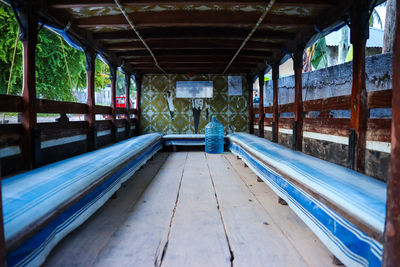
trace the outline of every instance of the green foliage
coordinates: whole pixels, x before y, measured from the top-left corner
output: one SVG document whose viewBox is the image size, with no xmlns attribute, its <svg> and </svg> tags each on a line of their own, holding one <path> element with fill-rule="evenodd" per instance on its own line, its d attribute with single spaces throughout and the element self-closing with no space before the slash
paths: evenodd
<svg viewBox="0 0 400 267">
<path fill-rule="evenodd" d="M 86 84 L 85 58 L 84 53 L 71 47 L 56 34 L 44 28 L 42 28 L 38 36 L 38 40 L 36 52 L 36 82 L 37 96 L 43 98 L 55 100 L 70 101 L 76 101 L 72 89 L 85 88 Z M 11 67 L 15 41 L 18 30 L 18 25 L 12 11 L 4 5 L 0 5 L 0 94 L 6 94 L 8 82 Z M 16 56 L 14 63 L 10 89 L 9 94 L 21 95 L 22 91 L 22 78 L 23 74 L 22 63 L 22 43 L 18 40 Z M 107 66 L 97 59 L 95 65 L 96 70 L 95 81 L 95 86 L 96 90 L 102 90 L 109 82 L 109 77 L 106 73 Z M 65 58 L 66 58 L 71 77 L 72 87 L 69 79 Z"/>
</svg>

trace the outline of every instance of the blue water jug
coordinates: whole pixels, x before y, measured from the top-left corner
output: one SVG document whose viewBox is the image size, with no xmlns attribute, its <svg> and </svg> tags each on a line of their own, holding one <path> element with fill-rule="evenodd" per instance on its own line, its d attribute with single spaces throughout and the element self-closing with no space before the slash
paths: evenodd
<svg viewBox="0 0 400 267">
<path fill-rule="evenodd" d="M 223 153 L 224 149 L 224 128 L 222 124 L 217 121 L 216 116 L 213 116 L 211 122 L 206 125 L 205 132 L 205 149 L 206 153 L 212 153 L 214 154 Z"/>
</svg>

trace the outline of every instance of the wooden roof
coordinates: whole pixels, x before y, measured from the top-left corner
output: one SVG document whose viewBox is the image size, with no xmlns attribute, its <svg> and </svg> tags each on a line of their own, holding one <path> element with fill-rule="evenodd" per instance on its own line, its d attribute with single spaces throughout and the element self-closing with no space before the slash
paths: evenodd
<svg viewBox="0 0 400 267">
<path fill-rule="evenodd" d="M 144 1 L 126 0 L 121 3 L 128 16 L 153 53 L 161 68 L 157 67 L 153 57 L 134 31 L 113 0 L 49 0 L 39 2 L 39 13 L 46 22 L 63 28 L 68 25 L 68 33 L 82 43 L 93 47 L 118 65 L 124 65 L 129 72 L 156 73 L 164 71 L 168 73 L 222 73 L 226 68 L 263 13 L 270 1 L 230 1 L 226 0 L 212 1 L 170 1 L 154 0 Z M 283 55 L 306 43 L 319 32 L 330 26 L 343 22 L 343 18 L 347 17 L 353 0 L 276 0 L 259 26 L 227 70 L 227 73 L 255 73 L 265 67 L 267 63 L 280 60 Z"/>
</svg>

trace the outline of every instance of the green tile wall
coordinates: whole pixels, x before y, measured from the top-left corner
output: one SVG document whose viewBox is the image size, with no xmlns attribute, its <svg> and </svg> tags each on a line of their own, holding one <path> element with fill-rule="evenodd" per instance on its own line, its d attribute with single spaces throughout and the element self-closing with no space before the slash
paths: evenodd
<svg viewBox="0 0 400 267">
<path fill-rule="evenodd" d="M 176 81 L 213 81 L 214 89 L 212 99 L 204 99 L 210 106 L 210 113 L 207 121 L 206 114 L 205 105 L 203 105 L 200 118 L 198 133 L 204 133 L 206 124 L 210 121 L 212 115 L 216 115 L 219 122 L 221 122 L 226 130 L 228 126 L 234 131 L 248 131 L 248 88 L 245 77 L 246 76 L 242 76 L 242 96 L 228 96 L 228 76 L 211 74 L 188 76 L 189 75 L 173 74 L 166 75 L 154 74 L 144 75 L 143 79 L 141 105 L 142 110 L 141 129 L 141 133 L 149 133 L 153 132 L 190 134 L 195 132 L 191 99 L 175 98 L 176 89 L 175 91 Z M 168 90 L 172 92 L 174 96 L 173 104 L 175 108 L 174 119 L 172 119 L 168 109 L 167 94 Z"/>
</svg>

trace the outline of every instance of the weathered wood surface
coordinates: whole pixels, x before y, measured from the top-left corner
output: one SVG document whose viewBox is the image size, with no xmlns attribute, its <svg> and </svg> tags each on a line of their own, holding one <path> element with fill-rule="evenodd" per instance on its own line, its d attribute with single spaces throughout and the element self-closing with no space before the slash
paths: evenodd
<svg viewBox="0 0 400 267">
<path fill-rule="evenodd" d="M 133 209 L 136 209 L 135 204 L 141 205 L 145 205 L 144 200 L 146 196 L 141 194 L 148 188 L 151 190 L 149 185 L 158 172 L 163 172 L 160 169 L 165 162 L 171 166 L 178 167 L 170 161 L 174 160 L 168 157 L 168 153 L 160 153 L 155 156 L 154 160 L 148 162 L 145 168 L 137 172 L 131 179 L 127 181 L 117 193 L 117 198 L 109 200 L 104 207 L 95 214 L 81 227 L 77 229 L 55 248 L 43 266 L 91 266 L 96 265 L 96 259 L 111 250 L 106 246 L 111 242 L 118 239 L 118 232 L 120 228 L 125 229 L 135 229 L 136 225 L 131 225 L 128 221 Z"/>
<path fill-rule="evenodd" d="M 217 202 L 213 185 L 207 165 L 207 161 L 203 152 L 190 152 L 188 157 L 185 168 L 180 192 L 175 215 L 172 223 L 172 227 L 164 261 L 163 266 L 231 266 L 229 248 Z"/>
<path fill-rule="evenodd" d="M 304 260 L 289 241 L 279 229 L 273 220 L 251 193 L 237 173 L 227 161 L 223 155 L 217 155 L 207 154 L 207 162 L 209 166 L 212 179 L 215 185 L 216 194 L 218 198 L 219 208 L 221 212 L 226 230 L 233 253 L 235 266 L 308 266 Z"/>
<path fill-rule="evenodd" d="M 238 160 L 234 162 L 232 154 L 220 155 L 206 155 L 202 152 L 171 153 L 165 162 L 166 154 L 162 153 L 158 155 L 117 192 L 117 198 L 110 201 L 82 226 L 60 243 L 44 266 L 233 266 L 329 266 L 331 261 L 329 253 L 288 207 L 277 207 L 277 198 L 271 190 L 260 191 L 259 195 L 250 191 L 246 179 L 256 179 L 255 175 Z M 265 190 L 266 184 L 258 183 L 259 187 Z"/>
<path fill-rule="evenodd" d="M 279 228 L 285 236 L 296 249 L 297 251 L 308 265 L 317 267 L 322 266 L 334 266 L 332 263 L 332 255 L 322 243 L 295 213 L 287 206 L 283 206 L 278 203 L 278 196 L 264 183 L 257 182 L 257 176 L 248 168 L 243 168 L 243 162 L 230 153 L 224 156 L 229 162 L 232 167 L 241 178 L 252 195 L 251 197 L 257 202 L 258 201 L 266 211 L 270 218 L 269 224 L 272 224 Z"/>
</svg>

